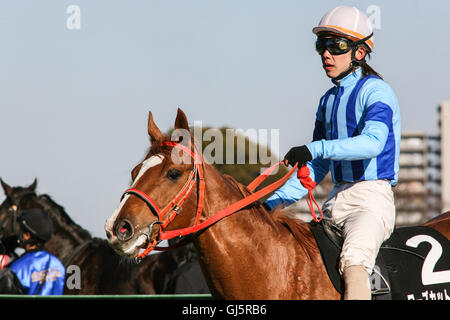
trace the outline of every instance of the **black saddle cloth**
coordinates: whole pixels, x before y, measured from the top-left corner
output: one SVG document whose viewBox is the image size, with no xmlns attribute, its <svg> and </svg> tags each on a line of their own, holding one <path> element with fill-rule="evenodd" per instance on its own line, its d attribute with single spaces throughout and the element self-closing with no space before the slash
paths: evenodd
<svg viewBox="0 0 450 320">
<path fill-rule="evenodd" d="M 448 239 L 434 229 L 422 226 L 396 228 L 391 237 L 382 244 L 376 260 L 374 270 L 370 278 L 372 289 L 372 299 L 403 299 L 414 300 L 418 299 L 429 300 L 450 300 L 450 243 Z M 311 220 L 310 226 L 320 250 L 328 274 L 337 291 L 342 294 L 344 290 L 344 282 L 338 270 L 340 252 L 343 241 L 340 230 L 329 221 L 325 219 L 318 223 Z"/>
</svg>

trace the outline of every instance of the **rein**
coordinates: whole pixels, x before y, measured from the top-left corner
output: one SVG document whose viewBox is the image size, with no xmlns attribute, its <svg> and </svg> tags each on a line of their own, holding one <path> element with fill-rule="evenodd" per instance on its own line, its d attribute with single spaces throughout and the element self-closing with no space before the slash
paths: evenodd
<svg viewBox="0 0 450 320">
<path fill-rule="evenodd" d="M 185 184 L 177 195 L 161 210 L 149 196 L 144 192 L 138 189 L 134 188 L 127 189 L 123 194 L 121 200 L 128 194 L 135 195 L 144 201 L 158 220 L 152 223 L 149 227 L 151 236 L 155 224 L 160 225 L 159 240 L 154 239 L 150 241 L 146 249 L 135 258 L 138 262 L 147 256 L 152 250 L 167 251 L 175 247 L 162 248 L 156 246 L 161 241 L 189 235 L 196 233 L 207 228 L 228 216 L 244 208 L 277 189 L 283 185 L 298 168 L 298 163 L 294 165 L 290 171 L 280 179 L 252 194 L 224 208 L 199 224 L 201 214 L 203 210 L 205 185 L 202 163 L 201 158 L 190 149 L 176 142 L 170 141 L 161 144 L 179 149 L 191 156 L 194 161 L 194 165 Z M 194 225 L 189 227 L 167 231 L 163 231 L 175 218 L 180 213 L 182 204 L 192 191 L 198 180 L 198 200 L 196 216 Z M 308 191 L 309 196 L 307 202 L 314 220 L 318 222 L 323 218 L 323 214 L 312 194 L 312 190 L 316 184 L 309 176 L 309 171 L 308 166 L 304 165 L 300 167 L 297 175 L 301 183 Z M 267 169 L 259 176 L 252 181 L 247 187 L 249 191 L 253 192 L 283 161 L 279 162 Z M 318 219 L 314 211 L 313 202 L 319 210 L 320 214 Z M 167 214 L 165 219 L 162 218 Z M 181 245 L 174 245 L 177 247 Z"/>
</svg>

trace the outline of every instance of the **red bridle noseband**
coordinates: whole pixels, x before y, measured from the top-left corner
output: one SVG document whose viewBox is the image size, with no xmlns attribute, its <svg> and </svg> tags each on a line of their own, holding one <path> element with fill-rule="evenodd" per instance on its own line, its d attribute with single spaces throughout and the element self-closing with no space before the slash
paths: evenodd
<svg viewBox="0 0 450 320">
<path fill-rule="evenodd" d="M 191 150 L 177 142 L 169 141 L 161 144 L 179 149 L 191 156 L 194 161 L 193 168 L 186 182 L 178 194 L 161 210 L 149 196 L 144 192 L 135 188 L 131 188 L 125 191 L 122 198 L 128 194 L 135 195 L 144 201 L 158 220 L 149 225 L 150 237 L 152 233 L 154 224 L 160 225 L 159 240 L 150 240 L 148 246 L 142 253 L 137 256 L 137 262 L 146 257 L 153 250 L 164 250 L 157 247 L 157 244 L 161 241 L 184 236 L 195 233 L 208 227 L 226 217 L 238 211 L 277 189 L 286 182 L 289 178 L 298 168 L 298 163 L 282 178 L 252 194 L 224 208 L 201 223 L 200 222 L 200 217 L 203 210 L 205 185 L 202 163 L 202 158 Z M 198 201 L 195 221 L 193 226 L 175 230 L 163 231 L 175 218 L 181 212 L 181 206 L 192 191 L 198 180 Z M 307 200 L 312 216 L 315 221 L 321 221 L 323 214 L 311 193 L 316 183 L 309 176 L 309 168 L 305 165 L 299 168 L 297 175 L 304 187 L 308 190 L 309 196 Z M 275 170 L 283 161 L 280 161 L 266 170 L 246 187 L 252 193 L 257 186 Z M 312 203 L 314 202 L 321 214 L 320 219 L 316 217 Z"/>
</svg>

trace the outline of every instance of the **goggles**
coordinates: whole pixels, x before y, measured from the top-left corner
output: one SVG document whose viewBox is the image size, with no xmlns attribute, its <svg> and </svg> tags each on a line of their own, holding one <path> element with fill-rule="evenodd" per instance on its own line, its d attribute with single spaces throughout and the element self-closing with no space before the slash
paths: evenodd
<svg viewBox="0 0 450 320">
<path fill-rule="evenodd" d="M 320 56 L 324 53 L 326 49 L 330 54 L 335 55 L 340 55 L 348 52 L 352 48 L 353 42 L 346 38 L 338 37 L 332 37 L 328 38 L 320 37 L 316 39 L 316 50 Z"/>
</svg>

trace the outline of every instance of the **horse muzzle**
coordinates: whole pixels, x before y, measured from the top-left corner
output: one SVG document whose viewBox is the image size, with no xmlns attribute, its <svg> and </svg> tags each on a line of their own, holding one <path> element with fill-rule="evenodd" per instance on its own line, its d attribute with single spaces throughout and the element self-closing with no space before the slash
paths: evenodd
<svg viewBox="0 0 450 320">
<path fill-rule="evenodd" d="M 141 249 L 145 249 L 147 245 L 157 239 L 160 229 L 161 228 L 154 226 L 162 223 L 159 221 L 155 221 L 148 226 L 149 227 L 140 228 L 126 219 L 120 219 L 114 223 L 113 228 L 105 228 L 106 234 L 109 244 L 118 254 L 131 257 L 136 257 Z"/>
</svg>

